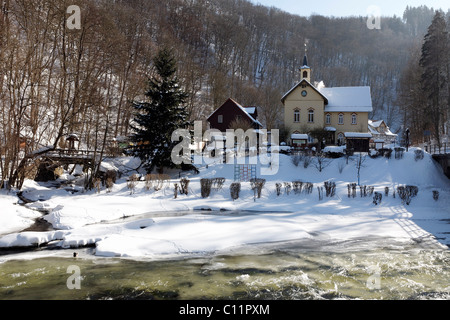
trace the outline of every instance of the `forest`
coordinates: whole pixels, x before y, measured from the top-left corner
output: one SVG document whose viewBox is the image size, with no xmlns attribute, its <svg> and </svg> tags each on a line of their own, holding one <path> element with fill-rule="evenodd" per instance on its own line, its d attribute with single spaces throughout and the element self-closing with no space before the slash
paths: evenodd
<svg viewBox="0 0 450 320">
<path fill-rule="evenodd" d="M 374 110 L 371 119 L 384 119 L 392 128 L 400 130 L 403 121 L 399 96 L 399 82 L 412 57 L 420 51 L 425 35 L 435 13 L 435 9 L 424 6 L 406 8 L 403 17 L 381 17 L 381 29 L 368 29 L 365 16 L 340 18 L 313 15 L 308 17 L 289 14 L 278 9 L 253 4 L 246 0 L 2 0 L 0 16 L 0 174 L 3 181 L 12 178 L 24 155 L 46 146 L 65 147 L 65 136 L 76 133 L 84 149 L 106 151 L 115 137 L 131 135 L 130 122 L 133 117 L 132 101 L 145 99 L 143 95 L 153 72 L 152 59 L 160 48 L 171 48 L 177 60 L 177 76 L 184 90 L 188 93 L 187 108 L 191 120 L 204 120 L 228 98 L 232 97 L 244 105 L 258 106 L 259 119 L 268 129 L 281 126 L 282 113 L 281 96 L 299 80 L 298 69 L 301 65 L 306 43 L 313 81 L 323 81 L 326 86 L 371 86 Z M 81 7 L 81 19 L 80 30 L 67 28 L 68 9 L 72 4 Z M 444 17 L 449 21 L 450 13 L 446 12 Z"/>
</svg>

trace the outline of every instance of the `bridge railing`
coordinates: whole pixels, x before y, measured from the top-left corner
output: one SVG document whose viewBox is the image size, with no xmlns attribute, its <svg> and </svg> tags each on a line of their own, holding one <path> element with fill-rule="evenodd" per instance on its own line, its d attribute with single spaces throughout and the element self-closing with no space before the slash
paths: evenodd
<svg viewBox="0 0 450 320">
<path fill-rule="evenodd" d="M 440 146 L 436 145 L 438 144 L 430 145 L 425 145 L 424 147 L 425 151 L 431 154 L 450 154 L 450 145 L 446 143 L 444 143 Z"/>
</svg>

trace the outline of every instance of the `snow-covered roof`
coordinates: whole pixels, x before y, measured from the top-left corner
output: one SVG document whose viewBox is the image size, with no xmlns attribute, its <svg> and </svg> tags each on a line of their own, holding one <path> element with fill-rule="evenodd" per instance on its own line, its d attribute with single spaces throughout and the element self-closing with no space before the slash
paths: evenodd
<svg viewBox="0 0 450 320">
<path fill-rule="evenodd" d="M 292 134 L 291 137 L 291 139 L 298 140 L 306 140 L 308 139 L 308 135 L 306 134 Z"/>
<path fill-rule="evenodd" d="M 244 107 L 245 111 L 250 114 L 254 114 L 256 110 L 256 107 Z"/>
<path fill-rule="evenodd" d="M 372 138 L 372 134 L 370 133 L 352 132 L 345 132 L 344 134 L 346 138 Z"/>
<path fill-rule="evenodd" d="M 328 126 L 329 127 L 325 127 L 324 129 L 325 131 L 334 132 L 338 130 L 334 127 Z"/>
<path fill-rule="evenodd" d="M 372 102 L 370 88 L 371 87 L 366 86 L 362 87 L 344 87 L 320 88 L 318 89 L 320 93 L 327 97 L 328 101 L 328 105 L 325 108 L 324 112 L 372 112 Z"/>
</svg>

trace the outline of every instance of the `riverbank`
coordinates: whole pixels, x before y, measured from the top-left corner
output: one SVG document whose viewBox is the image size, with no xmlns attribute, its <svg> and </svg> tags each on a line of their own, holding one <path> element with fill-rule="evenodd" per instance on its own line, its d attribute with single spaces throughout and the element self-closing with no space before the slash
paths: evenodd
<svg viewBox="0 0 450 320">
<path fill-rule="evenodd" d="M 0 194 L 0 201 L 8 211 L 7 215 L 17 218 L 34 217 L 43 209 L 50 213 L 44 217 L 56 230 L 40 232 L 17 232 L 27 227 L 0 229 L 0 247 L 35 247 L 43 244 L 55 247 L 71 249 L 88 246 L 95 246 L 95 256 L 160 259 L 185 255 L 210 254 L 252 244 L 299 240 L 303 239 L 311 242 L 324 240 L 338 242 L 370 237 L 379 238 L 392 238 L 405 243 L 420 243 L 425 248 L 443 248 L 450 243 L 450 183 L 428 154 L 421 160 L 416 161 L 412 150 L 401 159 L 367 158 L 361 170 L 361 185 L 371 186 L 384 197 L 378 206 L 373 203 L 373 195 L 361 196 L 359 188 L 355 197 L 349 196 L 347 186 L 357 179 L 356 156 L 347 163 L 344 159 L 334 159 L 321 171 L 312 165 L 306 168 L 301 162 L 297 167 L 288 156 L 280 155 L 280 166 L 276 175 L 264 177 L 266 181 L 260 198 L 256 197 L 248 182 L 242 182 L 239 199 L 232 201 L 229 187 L 234 180 L 234 166 L 222 164 L 201 168 L 199 175 L 189 174 L 185 176 L 189 181 L 188 194 L 179 194 L 174 198 L 174 183 L 180 183 L 178 172 L 173 174 L 169 185 L 159 191 L 147 190 L 144 182 L 139 182 L 131 193 L 125 177 L 118 180 L 110 192 L 106 190 L 85 192 L 73 185 L 69 191 L 26 180 L 23 195 L 34 202 L 23 207 L 17 205 L 17 199 L 11 195 Z M 209 197 L 201 198 L 200 178 L 224 177 L 226 181 L 221 190 L 212 191 Z M 416 185 L 419 191 L 408 206 L 393 191 L 402 185 Z M 283 183 L 297 180 L 313 183 L 312 192 L 286 190 Z M 320 197 L 319 192 L 325 181 L 333 181 L 336 185 L 336 193 L 329 197 Z M 133 160 L 125 158 L 107 162 L 108 166 L 117 168 Z M 439 200 L 433 200 L 433 191 L 439 192 Z M 277 182 L 283 185 L 281 192 L 277 192 Z M 197 211 L 205 208 L 212 211 Z"/>
</svg>

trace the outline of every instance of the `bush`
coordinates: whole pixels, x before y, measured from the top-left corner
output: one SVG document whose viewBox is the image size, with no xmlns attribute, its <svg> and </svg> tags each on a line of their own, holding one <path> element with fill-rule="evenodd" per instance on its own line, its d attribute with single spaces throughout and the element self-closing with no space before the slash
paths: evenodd
<svg viewBox="0 0 450 320">
<path fill-rule="evenodd" d="M 306 194 L 311 194 L 313 190 L 313 183 L 307 182 L 305 184 L 304 182 L 304 186 L 303 189 Z"/>
<path fill-rule="evenodd" d="M 230 185 L 230 193 L 233 200 L 233 201 L 238 199 L 239 198 L 239 194 L 241 189 L 241 185 L 240 182 L 235 182 Z"/>
<path fill-rule="evenodd" d="M 433 199 L 436 201 L 438 201 L 439 197 L 439 191 L 435 190 L 432 191 L 433 195 Z"/>
<path fill-rule="evenodd" d="M 323 187 L 321 187 L 317 186 L 319 196 L 319 200 L 320 202 L 323 198 Z"/>
<path fill-rule="evenodd" d="M 348 196 L 350 199 L 351 195 L 354 199 L 356 196 L 356 188 L 357 184 L 356 183 L 352 183 L 347 185 L 348 189 Z"/>
<path fill-rule="evenodd" d="M 285 192 L 288 196 L 290 192 L 292 187 L 290 182 L 284 182 Z"/>
<path fill-rule="evenodd" d="M 253 190 L 257 193 L 257 197 L 259 198 L 261 197 L 261 193 L 262 189 L 265 184 L 266 180 L 264 179 L 256 178 L 254 178 L 250 180 L 252 190 Z"/>
<path fill-rule="evenodd" d="M 405 185 L 407 186 L 398 186 L 397 189 L 397 193 L 402 201 L 403 204 L 405 204 L 409 205 L 413 197 L 417 196 L 419 190 L 417 186 Z"/>
<path fill-rule="evenodd" d="M 401 147 L 397 147 L 394 149 L 395 153 L 395 159 L 402 159 L 403 157 L 403 156 L 405 149 Z"/>
<path fill-rule="evenodd" d="M 206 178 L 200 180 L 201 188 L 201 194 L 202 198 L 207 198 L 210 194 L 213 183 L 213 180 L 211 179 L 206 179 Z"/>
<path fill-rule="evenodd" d="M 292 183 L 292 187 L 295 194 L 297 194 L 301 193 L 303 185 L 303 182 L 301 181 L 293 181 Z"/>
<path fill-rule="evenodd" d="M 135 189 L 139 181 L 139 175 L 135 174 L 131 175 L 133 176 L 130 176 L 127 182 L 127 187 L 130 191 L 130 194 L 133 194 L 135 191 Z"/>
<path fill-rule="evenodd" d="M 414 152 L 414 157 L 415 161 L 422 160 L 424 157 L 424 151 L 421 149 L 416 149 Z"/>
<path fill-rule="evenodd" d="M 188 195 L 188 187 L 190 180 L 186 178 L 182 178 L 180 181 L 180 194 L 183 194 Z"/>
<path fill-rule="evenodd" d="M 178 190 L 178 185 L 176 182 L 174 185 L 174 198 L 176 199 L 177 198 Z"/>
<path fill-rule="evenodd" d="M 373 199 L 373 203 L 376 205 L 380 204 L 382 199 L 382 194 L 378 192 L 375 192 Z"/>
<path fill-rule="evenodd" d="M 280 196 L 281 194 L 281 190 L 282 184 L 280 183 L 276 183 L 276 192 L 277 196 Z"/>
<path fill-rule="evenodd" d="M 384 189 L 385 193 L 385 196 L 388 196 L 389 194 L 389 187 L 385 187 Z"/>
<path fill-rule="evenodd" d="M 291 160 L 293 164 L 297 167 L 299 164 L 302 158 L 299 154 L 293 154 L 295 155 L 291 156 Z"/>
<path fill-rule="evenodd" d="M 326 193 L 326 197 L 333 197 L 335 195 L 336 189 L 336 183 L 331 181 L 325 181 L 324 184 L 325 189 Z"/>
<path fill-rule="evenodd" d="M 218 191 L 222 189 L 224 184 L 226 180 L 225 178 L 215 178 L 213 179 L 212 180 L 212 189 L 216 191 Z"/>
<path fill-rule="evenodd" d="M 308 168 L 312 161 L 312 157 L 310 156 L 306 156 L 304 157 L 304 161 L 303 165 L 305 169 Z"/>
</svg>

